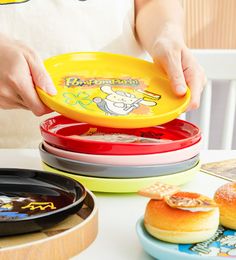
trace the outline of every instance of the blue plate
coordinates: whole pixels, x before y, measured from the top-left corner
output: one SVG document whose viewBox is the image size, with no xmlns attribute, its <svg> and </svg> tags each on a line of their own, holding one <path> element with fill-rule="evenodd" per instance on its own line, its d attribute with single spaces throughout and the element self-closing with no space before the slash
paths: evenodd
<svg viewBox="0 0 236 260">
<path fill-rule="evenodd" d="M 155 238 L 148 234 L 144 226 L 143 218 L 140 218 L 136 225 L 137 234 L 142 245 L 145 251 L 152 256 L 160 260 L 199 260 L 207 259 L 211 260 L 230 259 L 235 259 L 236 255 L 236 231 L 223 228 L 222 226 L 219 227 L 215 235 L 210 239 L 204 242 L 193 244 L 173 244 L 161 241 Z"/>
</svg>

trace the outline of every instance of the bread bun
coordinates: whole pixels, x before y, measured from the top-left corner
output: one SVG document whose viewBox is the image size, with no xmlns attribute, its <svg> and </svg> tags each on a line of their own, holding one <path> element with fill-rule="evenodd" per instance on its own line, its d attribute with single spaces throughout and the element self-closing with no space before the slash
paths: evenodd
<svg viewBox="0 0 236 260">
<path fill-rule="evenodd" d="M 208 239 L 214 235 L 217 230 L 219 223 L 219 210 L 214 201 L 209 198 L 196 193 L 183 192 L 179 192 L 171 196 L 173 196 L 176 200 L 176 196 L 178 198 L 180 203 L 181 208 L 172 207 L 167 204 L 166 200 L 157 200 L 151 199 L 147 205 L 144 218 L 144 224 L 147 231 L 153 236 L 161 240 L 174 243 L 195 243 L 204 241 Z M 206 205 L 202 208 L 194 202 L 190 208 L 186 207 L 185 198 L 188 205 L 192 197 L 197 198 L 201 198 L 203 197 L 207 199 L 208 203 L 211 202 L 207 209 Z M 194 206 L 196 210 L 194 212 Z"/>
<path fill-rule="evenodd" d="M 222 186 L 216 190 L 214 197 L 215 201 L 218 205 L 220 210 L 220 224 L 224 226 L 231 229 L 236 229 L 236 184 L 234 181 L 233 183 L 229 183 Z"/>
</svg>

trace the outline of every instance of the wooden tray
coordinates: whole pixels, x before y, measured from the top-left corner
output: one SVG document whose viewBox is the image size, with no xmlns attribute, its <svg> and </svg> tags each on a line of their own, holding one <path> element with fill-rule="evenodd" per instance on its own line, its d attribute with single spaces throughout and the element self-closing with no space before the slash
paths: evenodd
<svg viewBox="0 0 236 260">
<path fill-rule="evenodd" d="M 84 205 L 77 214 L 69 217 L 52 228 L 38 232 L 16 236 L 0 237 L 0 260 L 33 260 L 38 259 L 47 260 L 64 260 L 78 254 L 86 248 L 93 242 L 97 235 L 98 229 L 98 211 L 95 202 L 95 196 L 88 190 Z"/>
</svg>

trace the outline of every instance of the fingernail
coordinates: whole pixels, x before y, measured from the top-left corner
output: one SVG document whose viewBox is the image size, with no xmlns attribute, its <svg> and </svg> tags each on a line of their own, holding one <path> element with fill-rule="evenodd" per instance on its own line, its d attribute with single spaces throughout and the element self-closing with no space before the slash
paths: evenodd
<svg viewBox="0 0 236 260">
<path fill-rule="evenodd" d="M 48 95 L 49 94 L 52 95 L 56 95 L 57 94 L 57 90 L 53 87 L 47 90 Z"/>
<path fill-rule="evenodd" d="M 57 93 L 57 89 L 55 87 L 51 78 L 48 78 L 47 81 L 46 81 L 44 86 L 46 87 L 46 92 L 51 95 L 56 95 Z"/>
<path fill-rule="evenodd" d="M 176 91 L 180 94 L 185 94 L 187 89 L 186 86 L 182 85 L 178 85 L 176 88 Z"/>
<path fill-rule="evenodd" d="M 57 90 L 54 85 L 52 81 L 50 80 L 49 80 L 46 85 L 47 93 L 51 95 L 56 95 L 57 94 Z"/>
</svg>

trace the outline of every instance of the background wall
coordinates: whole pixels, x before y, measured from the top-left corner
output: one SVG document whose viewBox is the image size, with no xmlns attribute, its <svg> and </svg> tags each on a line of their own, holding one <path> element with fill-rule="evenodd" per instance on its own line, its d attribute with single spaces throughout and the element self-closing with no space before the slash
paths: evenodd
<svg viewBox="0 0 236 260">
<path fill-rule="evenodd" d="M 185 12 L 186 26 L 186 40 L 188 47 L 195 49 L 236 49 L 236 0 L 180 0 L 183 6 Z M 225 94 L 228 89 L 228 81 L 213 81 L 213 101 L 211 109 L 212 116 L 211 123 L 211 133 L 209 143 L 210 149 L 219 149 L 220 139 L 222 131 L 222 120 L 225 115 L 223 111 L 225 106 Z M 199 115 L 198 111 L 188 114 L 187 119 L 197 124 L 199 120 Z M 236 129 L 234 133 L 233 149 L 236 149 Z M 235 130 L 236 128 L 236 121 L 235 123 Z M 236 60 L 235 65 L 236 67 Z"/>
<path fill-rule="evenodd" d="M 189 47 L 194 48 L 218 48 L 229 49 L 227 48 L 235 49 L 236 47 L 236 0 L 180 0 L 185 11 L 186 27 L 186 40 Z"/>
</svg>

